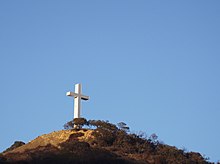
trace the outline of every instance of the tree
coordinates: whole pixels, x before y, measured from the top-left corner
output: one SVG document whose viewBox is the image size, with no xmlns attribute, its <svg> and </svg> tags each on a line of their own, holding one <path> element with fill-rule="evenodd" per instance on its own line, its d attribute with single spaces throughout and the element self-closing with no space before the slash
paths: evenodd
<svg viewBox="0 0 220 164">
<path fill-rule="evenodd" d="M 65 124 L 64 125 L 64 129 L 68 130 L 71 129 L 79 129 L 83 127 L 84 125 L 88 125 L 88 123 L 86 119 L 84 118 L 74 118 L 74 119 L 70 121 Z"/>
<path fill-rule="evenodd" d="M 99 145 L 100 146 L 108 146 L 112 145 L 116 137 L 116 134 L 118 130 L 117 126 L 108 122 L 109 121 L 93 120 L 89 120 L 88 123 L 89 126 L 95 127 L 95 129 L 93 133 L 93 134 L 95 138 L 95 143 Z"/>
<path fill-rule="evenodd" d="M 125 132 L 129 132 L 129 128 L 126 123 L 122 122 L 120 122 L 116 125 L 120 128 L 119 129 Z"/>
<path fill-rule="evenodd" d="M 69 130 L 69 129 L 73 129 L 74 128 L 74 124 L 73 120 L 71 121 L 70 121 L 65 124 L 64 125 L 64 129 Z"/>
<path fill-rule="evenodd" d="M 157 139 L 158 139 L 158 136 L 154 133 L 150 136 L 149 141 L 150 141 L 155 144 L 155 145 L 159 143 Z"/>
<path fill-rule="evenodd" d="M 84 118 L 74 118 L 73 122 L 75 126 L 75 128 L 79 129 L 83 127 L 84 125 L 88 125 L 88 123 L 86 119 Z"/>
<path fill-rule="evenodd" d="M 108 122 L 109 121 L 94 120 L 89 120 L 88 123 L 89 126 L 93 126 L 97 128 L 100 128 L 105 130 L 114 131 L 114 132 L 118 130 L 117 126 Z"/>
</svg>

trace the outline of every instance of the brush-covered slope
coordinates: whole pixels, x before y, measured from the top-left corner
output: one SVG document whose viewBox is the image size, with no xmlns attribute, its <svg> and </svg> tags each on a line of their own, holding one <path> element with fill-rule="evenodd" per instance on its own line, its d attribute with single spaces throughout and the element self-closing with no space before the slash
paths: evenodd
<svg viewBox="0 0 220 164">
<path fill-rule="evenodd" d="M 14 145 L 6 151 L 0 156 L 0 163 L 72 163 L 80 163 L 84 164 L 95 163 L 135 163 L 158 164 L 204 164 L 209 163 L 199 153 L 191 152 L 187 152 L 168 145 L 163 144 L 157 141 L 155 136 L 150 138 L 144 138 L 140 135 L 127 133 L 127 129 L 126 124 L 122 124 L 119 126 L 103 121 L 98 121 L 92 120 L 89 125 L 94 127 L 91 129 L 77 129 L 63 130 L 54 132 L 40 136 L 26 144 L 17 144 L 18 148 Z"/>
<path fill-rule="evenodd" d="M 26 144 L 5 152 L 2 155 L 0 163 L 65 163 L 124 163 L 136 163 L 135 161 L 128 159 L 122 157 L 104 148 L 98 146 L 94 146 L 94 137 L 92 134 L 95 130 L 89 130 L 85 129 L 83 130 L 63 130 L 54 132 L 40 136 Z"/>
</svg>

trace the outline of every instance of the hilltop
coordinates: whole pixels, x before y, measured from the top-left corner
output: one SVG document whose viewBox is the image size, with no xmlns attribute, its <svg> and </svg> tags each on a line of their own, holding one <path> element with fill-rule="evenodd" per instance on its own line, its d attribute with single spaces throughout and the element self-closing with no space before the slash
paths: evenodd
<svg viewBox="0 0 220 164">
<path fill-rule="evenodd" d="M 200 164 L 210 164 L 200 153 L 192 152 L 186 152 L 175 147 L 160 143 L 157 139 L 156 135 L 147 138 L 140 134 L 132 134 L 128 132 L 129 129 L 125 123 L 121 123 L 117 126 L 108 122 L 91 120 L 92 121 L 86 122 L 90 127 L 90 129 L 83 129 L 82 125 L 72 128 L 72 122 L 68 122 L 66 125 L 66 130 L 62 130 L 42 135 L 26 144 L 17 142 L 1 154 L 0 159 L 0 163 L 77 163 L 110 163 L 147 164 L 169 164 L 173 163 Z"/>
</svg>

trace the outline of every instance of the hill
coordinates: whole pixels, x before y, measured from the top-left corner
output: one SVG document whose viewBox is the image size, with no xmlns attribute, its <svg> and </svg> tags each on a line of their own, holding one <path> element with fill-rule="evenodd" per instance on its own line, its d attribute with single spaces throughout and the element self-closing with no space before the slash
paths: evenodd
<svg viewBox="0 0 220 164">
<path fill-rule="evenodd" d="M 17 142 L 1 154 L 0 159 L 0 163 L 67 163 L 78 163 L 82 164 L 93 163 L 112 163 L 151 164 L 183 164 L 181 163 L 190 164 L 206 164 L 210 163 L 199 153 L 193 152 L 186 152 L 175 147 L 163 144 L 157 141 L 156 135 L 147 138 L 140 135 L 128 133 L 128 128 L 125 123 L 121 123 L 117 126 L 108 122 L 91 120 L 87 125 L 94 128 L 87 129 L 83 129 L 78 126 L 78 129 L 73 129 L 69 128 L 66 130 L 61 130 L 40 136 L 26 144 L 21 142 Z"/>
</svg>

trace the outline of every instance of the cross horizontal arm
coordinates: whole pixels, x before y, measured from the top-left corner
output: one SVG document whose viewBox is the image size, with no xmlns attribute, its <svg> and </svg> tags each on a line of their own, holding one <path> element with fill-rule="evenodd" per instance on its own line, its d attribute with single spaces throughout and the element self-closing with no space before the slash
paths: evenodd
<svg viewBox="0 0 220 164">
<path fill-rule="evenodd" d="M 67 91 L 66 96 L 77 97 L 79 95 L 73 92 L 68 92 Z"/>
<path fill-rule="evenodd" d="M 89 100 L 89 96 L 81 95 L 81 99 L 85 100 Z"/>
<path fill-rule="evenodd" d="M 84 100 L 89 100 L 89 96 L 79 94 L 72 92 L 68 92 L 67 91 L 66 96 L 77 97 L 79 97 Z"/>
</svg>

